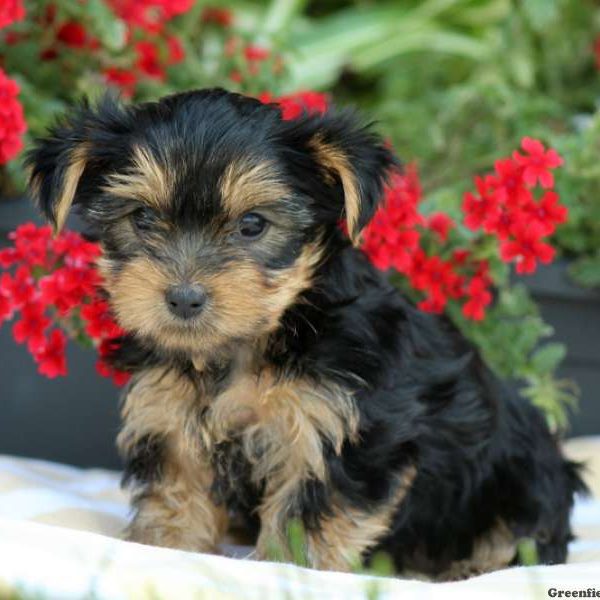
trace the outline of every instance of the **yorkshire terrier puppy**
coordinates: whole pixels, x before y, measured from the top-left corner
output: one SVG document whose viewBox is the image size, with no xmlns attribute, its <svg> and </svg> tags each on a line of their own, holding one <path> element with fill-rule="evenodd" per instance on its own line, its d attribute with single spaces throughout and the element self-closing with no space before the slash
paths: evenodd
<svg viewBox="0 0 600 600">
<path fill-rule="evenodd" d="M 420 572 L 437 579 L 454 579 L 516 563 L 519 539 L 533 538 L 542 563 L 564 562 L 570 537 L 569 515 L 575 492 L 583 489 L 576 465 L 565 460 L 539 411 L 504 387 L 447 319 L 420 312 L 378 273 L 355 245 L 377 207 L 387 174 L 398 165 L 387 146 L 351 113 L 342 111 L 284 121 L 277 107 L 215 88 L 174 95 L 156 102 L 124 107 L 108 97 L 93 108 L 84 104 L 37 143 L 28 156 L 33 196 L 58 231 L 73 205 L 78 205 L 83 219 L 96 231 L 104 251 L 101 267 L 110 304 L 120 325 L 128 332 L 113 360 L 134 374 L 123 401 L 123 427 L 117 442 L 126 462 L 126 478 L 135 486 L 135 516 L 127 534 L 132 541 L 203 552 L 216 552 L 232 516 L 255 528 L 257 557 L 266 559 L 273 544 L 286 548 L 286 529 L 292 518 L 304 524 L 307 560 L 316 568 L 344 570 L 382 550 L 390 554 L 399 572 Z M 350 240 L 338 227 L 345 219 Z"/>
</svg>

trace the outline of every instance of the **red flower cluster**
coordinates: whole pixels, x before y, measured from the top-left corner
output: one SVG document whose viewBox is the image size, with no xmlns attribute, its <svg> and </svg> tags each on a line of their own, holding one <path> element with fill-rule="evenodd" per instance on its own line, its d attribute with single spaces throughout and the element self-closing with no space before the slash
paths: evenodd
<svg viewBox="0 0 600 600">
<path fill-rule="evenodd" d="M 245 84 L 244 88 L 247 93 L 249 88 L 261 88 L 266 81 L 271 81 L 274 75 L 278 75 L 282 72 L 284 63 L 281 56 L 267 48 L 256 44 L 249 43 L 238 35 L 232 35 L 226 39 L 224 46 L 225 70 L 230 69 L 228 75 L 230 80 L 238 84 Z"/>
<path fill-rule="evenodd" d="M 69 47 L 79 49 L 84 48 L 89 45 L 93 46 L 97 44 L 97 41 L 92 41 L 84 27 L 79 23 L 75 21 L 68 21 L 59 28 L 56 36 L 57 40 Z"/>
<path fill-rule="evenodd" d="M 22 3 L 22 0 L 2 0 L 0 3 L 0 29 L 12 23 L 23 19 L 25 15 L 25 10 Z"/>
<path fill-rule="evenodd" d="M 279 104 L 282 114 L 283 120 L 290 120 L 300 117 L 305 111 L 309 114 L 324 114 L 328 108 L 328 96 L 322 93 L 310 91 L 306 91 L 283 96 L 275 97 L 267 91 L 259 95 L 259 100 L 264 103 L 275 103 Z"/>
<path fill-rule="evenodd" d="M 6 163 L 17 155 L 23 147 L 22 136 L 26 130 L 26 125 L 23 114 L 23 108 L 17 98 L 20 90 L 18 84 L 7 76 L 0 67 L 0 165 Z M 0 29 L 22 19 L 26 14 L 21 0 L 1 0 L 0 5 Z M 2 308 L 2 303 L 0 299 L 0 315 Z"/>
<path fill-rule="evenodd" d="M 23 108 L 17 98 L 20 90 L 16 82 L 6 76 L 3 70 L 0 68 L 0 164 L 4 164 L 13 158 L 19 153 L 23 146 L 22 136 L 26 129 L 26 123 L 23 114 Z"/>
<path fill-rule="evenodd" d="M 413 263 L 414 252 L 419 248 L 421 234 L 416 227 L 425 225 L 425 221 L 418 211 L 418 204 L 421 199 L 422 192 L 417 170 L 413 165 L 409 165 L 404 175 L 394 174 L 390 180 L 390 184 L 385 191 L 385 197 L 382 208 L 377 211 L 371 223 L 363 233 L 363 249 L 376 267 L 382 270 L 393 268 L 399 272 L 406 273 Z"/>
<path fill-rule="evenodd" d="M 77 338 L 88 336 L 99 349 L 100 357 L 97 368 L 101 374 L 112 377 L 115 383 L 122 385 L 128 380 L 129 374 L 112 370 L 104 361 L 108 341 L 124 334 L 112 318 L 107 304 L 99 295 L 100 278 L 94 264 L 100 253 L 99 245 L 85 241 L 78 233 L 66 232 L 53 240 L 50 226 L 39 227 L 31 223 L 26 223 L 9 235 L 13 245 L 0 251 L 0 267 L 7 269 L 16 266 L 15 273 L 4 272 L 0 278 L 0 323 L 13 318 L 17 312 L 20 316 L 13 326 L 13 336 L 17 343 L 26 345 L 38 365 L 39 372 L 51 378 L 67 374 L 65 353 L 66 339 L 63 329 L 72 337 Z M 53 324 L 60 326 L 49 331 Z"/>
<path fill-rule="evenodd" d="M 450 217 L 443 213 L 435 213 L 426 218 L 419 213 L 418 206 L 423 196 L 417 170 L 414 165 L 409 165 L 404 174 L 394 174 L 386 188 L 384 202 L 363 234 L 363 249 L 377 268 L 384 270 L 392 268 L 406 277 L 412 288 L 424 294 L 418 306 L 425 311 L 439 313 L 443 312 L 449 299 L 464 300 L 463 312 L 468 318 L 479 320 L 484 317 L 486 306 L 491 302 L 492 296 L 488 289 L 491 283 L 486 262 L 472 259 L 469 251 L 462 249 L 454 250 L 448 259 L 444 259 L 437 253 L 430 256 L 424 249 L 426 243 L 442 246 L 448 241 L 450 232 L 456 225 Z"/>
<path fill-rule="evenodd" d="M 180 39 L 166 32 L 165 25 L 171 19 L 192 9 L 193 0 L 111 0 L 110 4 L 117 15 L 124 20 L 128 27 L 127 40 L 138 40 L 133 44 L 134 56 L 132 64 L 126 68 L 111 66 L 103 69 L 103 74 L 107 82 L 120 88 L 125 96 L 131 97 L 139 80 L 145 77 L 161 81 L 166 80 L 166 68 L 180 62 L 185 58 L 185 51 Z"/>
<path fill-rule="evenodd" d="M 163 31 L 165 22 L 178 15 L 186 12 L 190 10 L 194 4 L 193 0 L 110 0 L 109 4 L 118 16 L 131 26 L 138 27 L 149 33 L 160 33 Z"/>
<path fill-rule="evenodd" d="M 555 251 L 545 239 L 554 233 L 556 226 L 567 221 L 567 208 L 560 204 L 558 194 L 550 189 L 554 184 L 553 170 L 562 164 L 562 159 L 554 149 L 546 150 L 540 141 L 525 137 L 521 145 L 524 155 L 516 150 L 511 157 L 498 160 L 495 165 L 495 172 L 475 179 L 477 193 L 466 192 L 463 203 L 464 221 L 466 227 L 474 231 L 481 230 L 496 237 L 500 243 L 501 258 L 507 262 L 515 262 L 517 274 L 534 273 L 539 262 L 546 264 L 552 261 Z M 534 194 L 533 190 L 538 185 L 544 190 L 539 200 Z"/>
<path fill-rule="evenodd" d="M 448 215 L 437 213 L 425 218 L 418 212 L 421 190 L 416 169 L 410 165 L 405 174 L 393 176 L 386 190 L 384 203 L 363 235 L 363 249 L 378 268 L 385 270 L 392 268 L 405 276 L 414 289 L 425 294 L 418 306 L 429 312 L 442 312 L 449 300 L 463 301 L 462 310 L 467 319 L 482 320 L 485 315 L 485 308 L 492 302 L 491 283 L 488 262 L 474 259 L 467 249 L 455 249 L 447 259 L 441 258 L 451 250 L 447 248 L 450 232 L 456 225 Z M 567 217 L 567 209 L 559 203 L 559 196 L 550 189 L 554 183 L 552 170 L 561 165 L 563 161 L 555 150 L 547 149 L 537 140 L 525 137 L 522 142 L 523 154 L 517 151 L 511 157 L 496 161 L 494 173 L 475 178 L 476 193 L 466 192 L 463 203 L 465 227 L 497 238 L 501 258 L 506 262 L 516 261 L 516 269 L 519 274 L 534 272 L 538 262 L 547 263 L 554 258 L 554 249 L 545 241 Z M 537 200 L 532 190 L 538 184 L 544 189 L 542 196 Z M 426 244 L 433 245 L 435 252 L 431 255 L 424 250 Z"/>
</svg>

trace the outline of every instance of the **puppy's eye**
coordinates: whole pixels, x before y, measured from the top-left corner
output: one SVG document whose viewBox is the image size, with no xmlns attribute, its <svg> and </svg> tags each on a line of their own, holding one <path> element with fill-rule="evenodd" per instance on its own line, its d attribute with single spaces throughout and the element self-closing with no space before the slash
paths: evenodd
<svg viewBox="0 0 600 600">
<path fill-rule="evenodd" d="M 133 224 L 136 229 L 142 231 L 146 231 L 152 228 L 156 221 L 156 217 L 154 212 L 150 209 L 146 207 L 139 207 L 136 211 L 132 213 L 131 218 Z"/>
<path fill-rule="evenodd" d="M 268 226 L 267 220 L 261 215 L 257 213 L 251 212 L 244 215 L 240 220 L 238 226 L 238 232 L 243 238 L 250 239 L 256 239 L 262 235 L 266 230 Z"/>
</svg>

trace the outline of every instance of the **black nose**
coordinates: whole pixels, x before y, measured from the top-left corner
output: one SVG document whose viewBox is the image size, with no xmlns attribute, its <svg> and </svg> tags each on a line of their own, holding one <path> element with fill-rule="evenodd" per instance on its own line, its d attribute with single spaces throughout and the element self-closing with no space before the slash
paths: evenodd
<svg viewBox="0 0 600 600">
<path fill-rule="evenodd" d="M 199 314 L 202 310 L 206 300 L 206 296 L 205 292 L 200 286 L 194 285 L 182 284 L 170 288 L 166 294 L 166 301 L 171 313 L 178 317 L 185 319 L 191 318 Z"/>
</svg>

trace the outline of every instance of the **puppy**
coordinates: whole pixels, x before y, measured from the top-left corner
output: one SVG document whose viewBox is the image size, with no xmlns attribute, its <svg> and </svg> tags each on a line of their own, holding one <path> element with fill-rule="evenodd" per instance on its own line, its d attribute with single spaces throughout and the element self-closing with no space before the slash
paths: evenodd
<svg viewBox="0 0 600 600">
<path fill-rule="evenodd" d="M 72 205 L 79 205 L 83 219 L 96 231 L 104 251 L 101 269 L 110 303 L 120 325 L 128 332 L 114 358 L 116 365 L 134 372 L 122 408 L 123 426 L 117 441 L 126 463 L 126 479 L 135 487 L 135 515 L 127 536 L 136 542 L 215 553 L 232 517 L 255 529 L 257 557 L 269 558 L 273 546 L 287 552 L 287 526 L 294 519 L 303 523 L 307 561 L 315 568 L 347 570 L 381 550 L 390 553 L 398 572 L 419 572 L 436 579 L 454 579 L 516 563 L 519 539 L 533 538 L 541 563 L 564 562 L 570 537 L 569 515 L 575 492 L 583 489 L 576 466 L 564 459 L 541 414 L 526 401 L 515 397 L 485 366 L 475 350 L 446 319 L 420 312 L 379 274 L 338 228 L 342 218 L 354 243 L 375 212 L 386 176 L 397 162 L 381 140 L 347 111 L 283 121 L 277 107 L 216 88 L 179 94 L 139 106 L 123 107 L 108 97 L 94 108 L 84 105 L 37 143 L 28 156 L 32 192 L 45 215 L 60 230 Z"/>
</svg>

